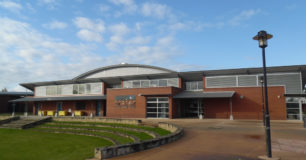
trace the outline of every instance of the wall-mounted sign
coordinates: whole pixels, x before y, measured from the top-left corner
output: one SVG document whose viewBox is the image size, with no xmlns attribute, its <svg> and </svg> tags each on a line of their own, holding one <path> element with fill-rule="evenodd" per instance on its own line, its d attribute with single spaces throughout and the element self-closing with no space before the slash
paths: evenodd
<svg viewBox="0 0 306 160">
<path fill-rule="evenodd" d="M 115 107 L 126 108 L 135 108 L 136 106 L 136 95 L 121 95 L 119 96 L 115 96 Z"/>
</svg>

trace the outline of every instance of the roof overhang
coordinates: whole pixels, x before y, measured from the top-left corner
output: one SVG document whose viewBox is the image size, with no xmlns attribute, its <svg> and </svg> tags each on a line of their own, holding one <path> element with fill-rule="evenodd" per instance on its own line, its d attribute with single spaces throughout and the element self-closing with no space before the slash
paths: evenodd
<svg viewBox="0 0 306 160">
<path fill-rule="evenodd" d="M 159 93 L 161 94 L 156 93 L 158 94 L 140 94 L 140 96 L 146 96 L 144 97 L 149 96 L 171 96 L 171 94 L 167 93 L 163 94 Z"/>
<path fill-rule="evenodd" d="M 177 99 L 181 99 L 198 98 L 229 98 L 234 97 L 232 96 L 236 93 L 233 91 L 211 92 L 195 91 L 184 91 L 174 96 L 173 97 L 173 98 Z"/>
<path fill-rule="evenodd" d="M 304 93 L 302 94 L 284 94 L 285 97 L 306 97 L 306 94 Z"/>
<path fill-rule="evenodd" d="M 85 100 L 106 100 L 106 96 L 104 95 L 101 95 L 97 96 L 71 96 L 55 97 L 26 97 L 14 100 L 8 101 L 13 103 L 16 102 L 28 102 L 45 101 L 67 101 L 74 100 L 72 101 Z"/>
</svg>

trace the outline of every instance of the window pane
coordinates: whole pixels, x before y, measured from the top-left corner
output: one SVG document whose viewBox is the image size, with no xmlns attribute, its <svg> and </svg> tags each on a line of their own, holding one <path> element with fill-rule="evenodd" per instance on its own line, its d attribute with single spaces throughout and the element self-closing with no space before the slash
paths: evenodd
<svg viewBox="0 0 306 160">
<path fill-rule="evenodd" d="M 158 107 L 167 107 L 167 109 L 169 104 L 167 103 L 160 103 L 159 102 Z"/>
<path fill-rule="evenodd" d="M 158 112 L 161 113 L 168 113 L 168 108 L 158 108 Z"/>
<path fill-rule="evenodd" d="M 140 81 L 133 81 L 133 88 L 140 88 Z"/>
<path fill-rule="evenodd" d="M 299 103 L 287 103 L 286 106 L 287 104 L 287 109 L 289 109 L 294 108 L 299 109 Z"/>
<path fill-rule="evenodd" d="M 159 86 L 163 87 L 166 86 L 167 86 L 167 80 L 159 80 Z"/>
<path fill-rule="evenodd" d="M 153 98 L 149 97 L 147 98 L 147 102 L 157 102 L 157 98 Z"/>
<path fill-rule="evenodd" d="M 157 118 L 157 113 L 147 113 L 147 117 L 150 118 Z"/>
<path fill-rule="evenodd" d="M 158 98 L 158 101 L 164 102 L 168 102 L 168 98 L 166 97 L 164 98 Z"/>
<path fill-rule="evenodd" d="M 147 103 L 147 107 L 151 108 L 154 107 L 156 108 L 157 107 L 157 103 Z"/>
<path fill-rule="evenodd" d="M 192 82 L 190 88 L 191 86 L 190 90 L 197 90 L 198 89 L 197 84 L 197 82 Z"/>
<path fill-rule="evenodd" d="M 61 95 L 62 93 L 62 87 L 63 86 L 59 85 L 57 87 L 57 95 Z"/>
<path fill-rule="evenodd" d="M 132 88 L 133 86 L 132 87 L 132 82 L 130 81 L 124 81 L 123 83 L 123 87 L 126 88 Z"/>
<path fill-rule="evenodd" d="M 168 114 L 166 113 L 159 113 L 158 116 L 158 118 L 168 118 Z"/>
<path fill-rule="evenodd" d="M 78 84 L 74 84 L 73 87 L 73 94 L 78 94 Z"/>
<path fill-rule="evenodd" d="M 79 84 L 79 94 L 84 94 L 85 92 L 85 85 L 83 84 Z"/>
<path fill-rule="evenodd" d="M 57 90 L 57 86 L 47 86 L 46 89 L 46 95 L 56 95 Z"/>
<path fill-rule="evenodd" d="M 102 83 L 91 83 L 91 93 L 94 94 L 102 94 Z"/>
<path fill-rule="evenodd" d="M 158 87 L 158 80 L 151 80 L 150 83 L 150 87 Z"/>
<path fill-rule="evenodd" d="M 141 81 L 141 87 L 144 88 L 148 88 L 149 86 L 149 81 Z"/>
<path fill-rule="evenodd" d="M 90 84 L 86 84 L 86 93 L 89 94 L 91 93 L 91 85 Z"/>
<path fill-rule="evenodd" d="M 203 88 L 203 83 L 204 82 L 200 81 L 198 83 L 198 90 L 202 90 Z"/>
<path fill-rule="evenodd" d="M 157 108 L 147 108 L 147 112 L 157 112 Z"/>
</svg>

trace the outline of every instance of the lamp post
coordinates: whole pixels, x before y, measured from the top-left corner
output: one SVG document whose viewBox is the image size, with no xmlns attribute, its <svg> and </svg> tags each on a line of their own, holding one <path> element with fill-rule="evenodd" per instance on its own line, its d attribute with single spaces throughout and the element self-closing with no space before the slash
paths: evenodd
<svg viewBox="0 0 306 160">
<path fill-rule="evenodd" d="M 265 127 L 265 112 L 264 107 L 265 103 L 264 98 L 264 88 L 263 87 L 264 83 L 263 76 L 260 77 L 261 88 L 262 94 L 261 92 L 262 96 L 262 108 L 263 120 L 263 124 Z"/>
<path fill-rule="evenodd" d="M 272 35 L 268 34 L 266 33 L 268 32 L 261 30 L 263 31 L 259 31 L 258 34 L 254 37 L 253 38 L 254 40 L 258 40 L 259 44 L 259 47 L 262 48 L 262 52 L 263 68 L 264 82 L 265 100 L 265 123 L 266 139 L 266 143 L 267 157 L 271 158 L 272 157 L 271 144 L 271 138 L 270 125 L 270 121 L 268 101 L 268 94 L 267 85 L 266 66 L 265 53 L 265 49 L 267 46 L 267 40 L 273 37 Z"/>
</svg>

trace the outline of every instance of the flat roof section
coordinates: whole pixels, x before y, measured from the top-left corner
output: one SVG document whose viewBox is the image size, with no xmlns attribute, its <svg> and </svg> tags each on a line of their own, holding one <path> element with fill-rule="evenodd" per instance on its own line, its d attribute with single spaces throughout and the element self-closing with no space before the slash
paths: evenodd
<svg viewBox="0 0 306 160">
<path fill-rule="evenodd" d="M 178 99 L 196 98 L 229 98 L 234 97 L 232 96 L 236 93 L 233 91 L 216 92 L 211 92 L 195 91 L 184 91 L 174 96 L 173 97 L 173 98 Z"/>
<path fill-rule="evenodd" d="M 33 92 L 0 92 L 0 97 L 1 95 L 10 96 L 33 96 Z"/>
<path fill-rule="evenodd" d="M 21 98 L 14 100 L 8 101 L 11 102 L 21 102 L 38 101 L 61 101 L 78 100 L 106 100 L 106 96 L 104 95 L 100 96 L 71 96 L 67 97 L 69 96 L 61 97 L 27 97 Z"/>
</svg>

